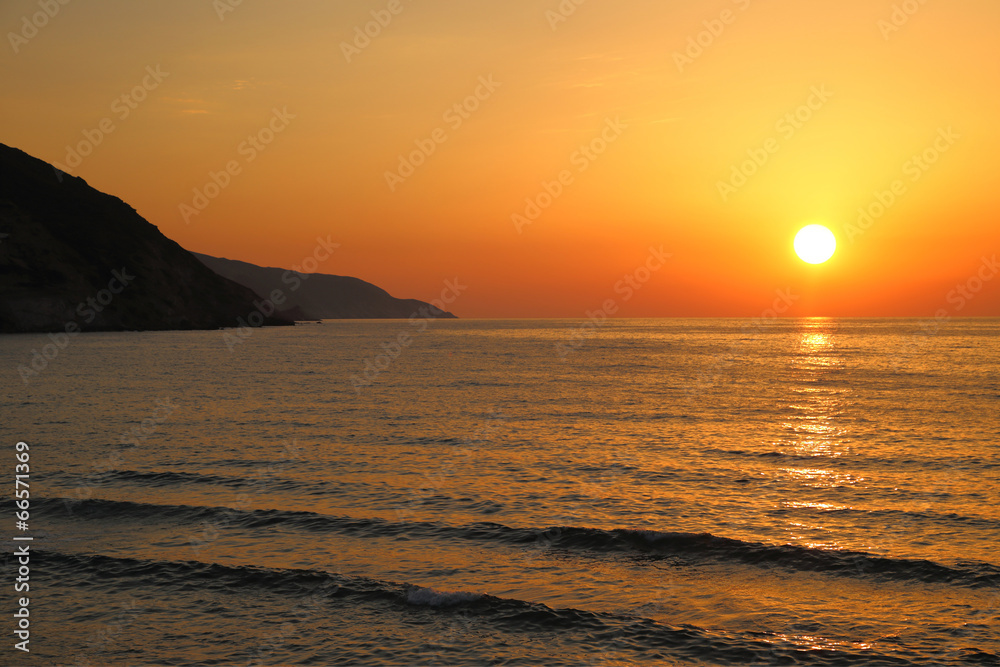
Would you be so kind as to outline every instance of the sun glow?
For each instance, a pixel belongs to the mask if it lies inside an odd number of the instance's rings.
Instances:
[[[814,224],[805,227],[799,231],[794,240],[794,249],[799,258],[810,264],[821,264],[826,262],[834,256],[837,246],[837,242],[835,236],[828,228],[821,225]]]

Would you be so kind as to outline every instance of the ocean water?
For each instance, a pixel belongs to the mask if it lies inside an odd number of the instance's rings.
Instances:
[[[806,320],[761,326],[739,320],[622,320],[596,327],[565,321],[338,322],[254,331],[246,338],[223,332],[112,333],[78,336],[26,384],[15,370],[51,341],[47,336],[0,336],[2,435],[11,480],[17,440],[30,444],[30,531],[15,532],[12,504],[3,522],[5,646],[0,647],[2,665],[1000,665],[1000,320],[958,320],[927,336],[917,320]],[[31,541],[31,654],[13,650],[14,532]]]

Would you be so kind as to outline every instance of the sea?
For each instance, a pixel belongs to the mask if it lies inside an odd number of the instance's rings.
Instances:
[[[22,665],[526,665],[549,666],[702,665],[1000,665],[1000,319],[956,319],[935,325],[908,319],[457,320],[324,321],[324,323],[250,330],[0,336],[0,462],[8,499],[27,485],[27,515],[9,499],[0,526],[3,549],[0,665]]]

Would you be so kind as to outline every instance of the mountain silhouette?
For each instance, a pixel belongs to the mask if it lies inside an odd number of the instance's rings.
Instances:
[[[251,289],[218,275],[161,232],[122,200],[94,189],[81,178],[71,176],[15,148],[0,144],[0,333],[194,329],[210,329],[239,326],[243,320],[251,324],[291,325],[291,318],[263,316],[253,303],[259,299]]]
[[[277,290],[283,302],[278,307],[284,310],[283,314],[298,319],[359,319],[408,318],[413,315],[437,318],[456,318],[452,314],[420,300],[395,298],[381,288],[357,278],[316,273],[306,274],[282,268],[262,267],[245,262],[214,257],[198,253],[191,254],[218,274],[245,286],[265,298]]]

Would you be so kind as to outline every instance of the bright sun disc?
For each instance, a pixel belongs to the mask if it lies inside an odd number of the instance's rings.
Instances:
[[[821,264],[827,261],[834,255],[837,245],[836,237],[828,228],[821,225],[814,224],[805,227],[798,232],[794,241],[794,248],[797,255],[804,261],[811,264]]]

